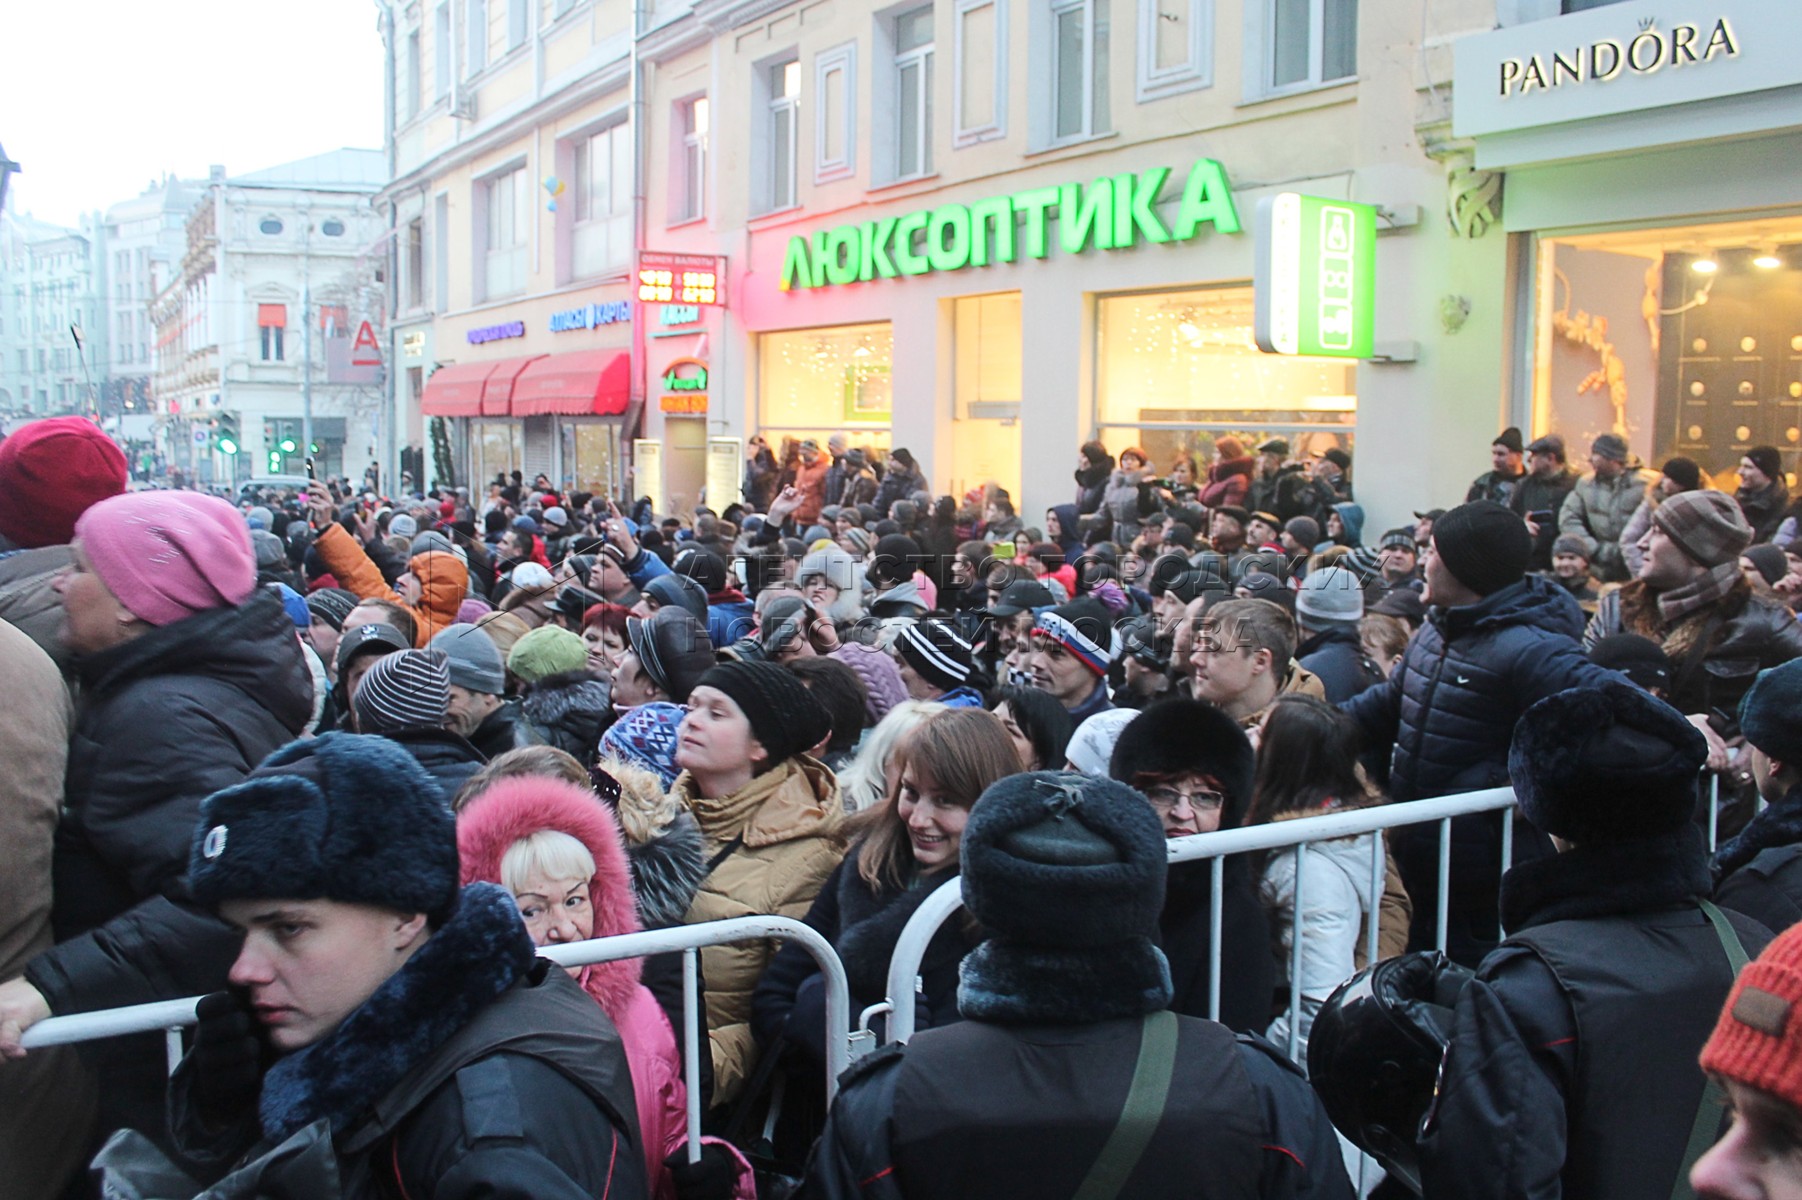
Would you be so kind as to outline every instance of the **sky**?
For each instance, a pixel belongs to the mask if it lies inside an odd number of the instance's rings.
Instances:
[[[204,179],[211,164],[223,164],[230,175],[253,171],[344,147],[382,148],[384,55],[375,0],[92,0],[77,6],[21,0],[0,5],[0,43],[7,47],[0,75],[0,146],[23,170],[10,179],[8,209],[71,226],[80,215],[136,196],[164,173]]]

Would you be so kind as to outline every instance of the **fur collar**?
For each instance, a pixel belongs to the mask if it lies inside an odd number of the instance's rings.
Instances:
[[[278,1061],[265,1076],[259,1107],[264,1136],[276,1144],[317,1119],[328,1118],[333,1134],[341,1134],[366,1115],[379,1100],[530,969],[536,954],[512,900],[503,889],[491,884],[473,884],[463,889],[457,911],[403,966],[323,1039]]]
[[[991,937],[965,956],[959,968],[958,1009],[964,1018],[1000,1024],[1088,1024],[1157,1012],[1170,1006],[1174,993],[1166,955],[1145,937],[1095,948],[1043,947]]]
[[[1515,865],[1503,877],[1500,907],[1503,926],[1510,934],[1555,921],[1612,916],[1694,903],[1712,892],[1706,854],[1698,831],[1688,824],[1669,834],[1635,841],[1578,846],[1562,853]]]
[[[652,838],[643,842],[628,842],[626,847],[641,918],[646,928],[666,928],[682,924],[705,873],[702,836],[698,825],[690,814],[681,811]]]
[[[1802,787],[1798,787],[1754,817],[1741,833],[1719,848],[1713,860],[1714,879],[1718,882],[1749,862],[1765,849],[1802,843]]]

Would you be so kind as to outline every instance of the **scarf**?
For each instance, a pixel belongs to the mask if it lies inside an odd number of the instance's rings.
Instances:
[[[1661,593],[1656,601],[1661,618],[1668,624],[1675,623],[1690,613],[1726,598],[1736,583],[1743,581],[1743,573],[1736,558],[1718,565],[1684,586]]]

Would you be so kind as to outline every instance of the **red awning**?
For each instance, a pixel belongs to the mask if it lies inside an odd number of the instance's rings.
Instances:
[[[491,364],[492,369],[482,387],[480,412],[483,417],[503,417],[508,415],[516,381],[520,375],[529,365],[546,357],[539,355],[503,359]]]
[[[495,364],[490,361],[446,365],[435,370],[428,379],[421,400],[421,412],[427,416],[456,417],[472,417],[481,415],[483,384]]]
[[[554,354],[533,360],[519,375],[513,385],[511,411],[514,416],[553,414],[574,415],[619,415],[626,411],[630,397],[631,359],[628,350],[593,350]]]

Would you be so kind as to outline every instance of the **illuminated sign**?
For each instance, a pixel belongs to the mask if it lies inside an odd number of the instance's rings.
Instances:
[[[1376,210],[1373,206],[1283,192],[1259,201],[1254,279],[1254,338],[1264,352],[1288,355],[1370,358],[1374,348]]]
[[[526,336],[525,325],[521,320],[473,329],[466,332],[466,339],[469,344],[477,345],[493,341]]]
[[[1074,183],[1038,188],[965,205],[952,204],[926,211],[844,226],[790,238],[778,283],[782,290],[813,288],[1015,262],[1020,257],[1045,259],[1054,240],[1068,253],[1129,248],[1140,241],[1163,244],[1191,240],[1206,226],[1220,233],[1238,233],[1241,227],[1223,165],[1205,158],[1191,168],[1178,199],[1173,220],[1167,225],[1157,212],[1171,169],[1166,167],[1102,178],[1086,185]],[[1057,223],[1055,239],[1049,229],[1054,211]]]
[[[423,358],[425,351],[425,335],[423,331],[406,332],[402,337],[402,354],[404,358],[413,359]]]
[[[1740,52],[1728,20],[1720,17],[1705,34],[1702,26],[1691,23],[1678,24],[1667,33],[1648,21],[1631,40],[1611,37],[1572,47],[1568,52],[1537,53],[1502,60],[1499,66],[1498,95],[1502,98],[1525,95],[1534,90],[1615,80],[1624,73],[1647,75],[1666,67],[1674,69],[1711,60],[1718,54],[1736,58]]]
[[[678,304],[691,306],[716,305],[722,303],[720,295],[721,259],[712,256],[640,251],[636,275],[638,286],[637,298],[644,303]]]
[[[662,385],[667,392],[706,392],[708,385],[708,370],[706,364],[700,360],[692,358],[682,358],[671,361],[662,378]]]
[[[659,325],[671,326],[695,323],[700,320],[700,310],[698,306],[685,304],[665,304],[659,308]]]
[[[687,393],[688,394],[665,395],[660,398],[660,410],[667,414],[686,415],[705,414],[708,410],[708,399],[705,394]]]
[[[549,327],[551,332],[562,332],[592,329],[618,323],[630,322],[631,316],[631,304],[625,300],[606,303],[592,303],[569,310],[553,313],[550,318]]]

